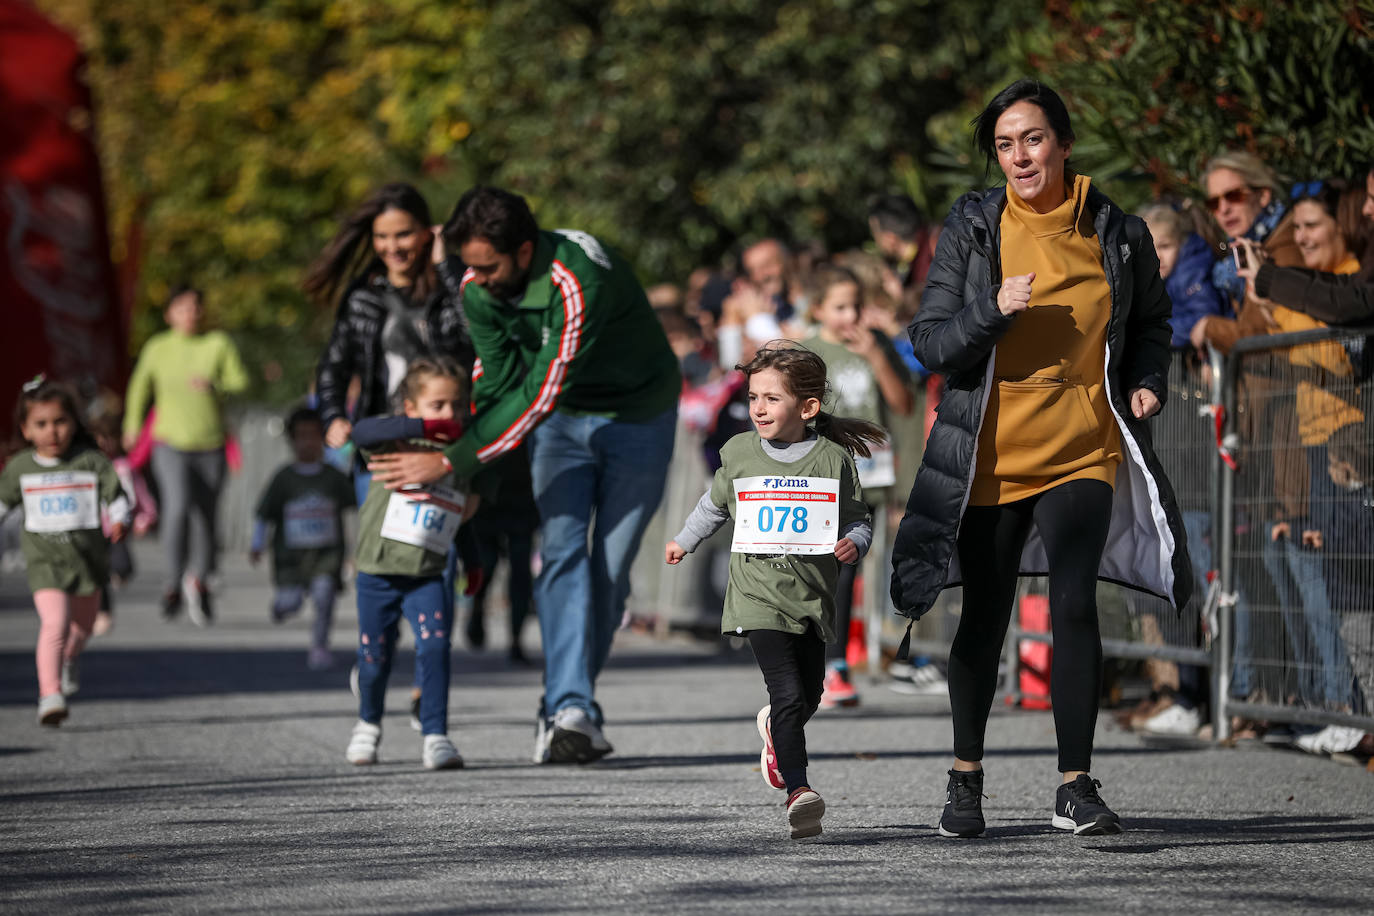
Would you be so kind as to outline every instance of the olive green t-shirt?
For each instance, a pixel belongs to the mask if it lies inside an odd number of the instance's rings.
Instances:
[[[447,554],[461,521],[468,490],[467,483],[450,474],[422,488],[429,497],[426,501],[411,498],[412,491],[390,491],[374,477],[359,513],[359,533],[355,559],[358,571],[374,575],[402,575],[416,577],[440,576],[445,568]],[[402,447],[439,450],[438,444],[422,440],[411,440]],[[389,447],[364,451],[364,457],[393,450]]]
[[[6,514],[11,507],[24,509],[24,529],[20,543],[26,560],[30,591],[55,588],[74,595],[94,594],[109,582],[109,544],[101,525],[101,508],[124,497],[120,482],[111,462],[95,448],[79,447],[52,464],[41,461],[30,448],[13,456],[0,473],[0,501]]]
[[[812,624],[826,642],[834,641],[834,598],[840,563],[834,555],[732,553],[722,619],[722,633],[741,633],[759,629],[804,634]],[[757,433],[749,431],[731,438],[721,450],[722,467],[715,474],[709,499],[738,521],[734,480],[741,478],[770,476],[831,478],[839,481],[839,531],[869,517],[852,456],[842,446],[822,437],[805,456],[794,462],[782,462],[766,454]]]
[[[260,499],[255,515],[273,526],[273,583],[278,586],[307,586],[315,576],[328,575],[338,579],[343,563],[342,512],[355,505],[354,489],[348,477],[329,464],[321,464],[314,473],[306,473],[293,464],[282,468],[273,478]]]

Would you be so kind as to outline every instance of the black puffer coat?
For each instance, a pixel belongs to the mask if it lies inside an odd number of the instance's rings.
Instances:
[[[381,338],[390,311],[385,297],[395,295],[379,265],[375,265],[350,285],[341,300],[328,343],[317,368],[316,391],[325,428],[336,418],[357,419],[392,412],[387,395],[390,383]],[[436,266],[440,279],[426,301],[422,335],[430,353],[455,360],[468,372],[473,366],[473,350],[460,300],[455,292],[464,267],[452,258]],[[355,374],[362,380],[360,395],[350,418],[346,402],[349,383]]]
[[[1016,318],[1004,316],[995,304],[1001,281],[999,225],[1007,191],[1000,189],[965,194],[953,207],[944,225],[919,311],[909,329],[917,358],[927,367],[947,376],[947,384],[894,545],[891,596],[900,614],[916,619],[926,612],[944,587],[962,584],[955,544],[970,489],[996,344]],[[1159,275],[1158,257],[1142,220],[1122,213],[1104,194],[1090,188],[1087,202],[1101,246],[1112,301],[1107,332],[1109,399],[1120,428],[1125,456],[1117,476],[1110,529],[1098,577],[1161,596],[1181,608],[1191,594],[1193,583],[1184,530],[1175,495],[1153,451],[1149,425],[1132,417],[1127,398],[1133,388],[1146,387],[1164,401],[1167,395],[1171,304]],[[1032,531],[1020,560],[1021,575],[1045,575],[1048,567],[1038,534]]]

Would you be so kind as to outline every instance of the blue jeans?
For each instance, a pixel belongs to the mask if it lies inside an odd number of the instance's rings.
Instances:
[[[449,619],[453,619],[456,611],[456,574],[458,555],[456,544],[450,546],[446,565],[442,574],[443,584],[444,608]],[[357,507],[361,510],[369,491],[372,475],[361,462],[354,468],[353,477]],[[413,686],[421,689],[418,667]]]
[[[1277,593],[1295,664],[1300,697],[1309,705],[1346,706],[1352,701],[1352,675],[1337,615],[1333,611],[1328,595],[1324,569],[1324,551],[1302,546],[1301,533],[1306,521],[1300,519],[1292,521],[1292,535],[1275,541],[1266,536],[1263,552],[1264,564]]]
[[[602,417],[577,417],[555,412],[536,429],[530,438],[533,491],[542,522],[542,569],[535,588],[545,663],[545,691],[540,713],[547,716],[567,707],[580,707],[599,722],[601,717],[594,700],[594,683],[605,663],[629,593],[630,570],[646,527],[661,500],[675,436],[676,406],[650,420],[638,423],[612,421]]]
[[[444,608],[441,577],[381,576],[359,572],[356,580],[359,635],[358,659],[360,702],[360,720],[379,725],[383,715],[385,693],[399,633],[399,622],[403,615],[409,622],[415,637],[417,685],[421,687],[420,718],[423,734],[446,734],[450,663],[450,650],[453,616]]]

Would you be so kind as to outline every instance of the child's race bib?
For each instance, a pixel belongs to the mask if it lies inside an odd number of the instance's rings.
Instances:
[[[825,555],[833,553],[837,542],[839,480],[831,478],[805,477],[750,477],[733,480],[736,499],[736,514],[731,551],[740,553]]]
[[[287,502],[283,509],[283,535],[286,548],[291,550],[325,548],[338,546],[340,541],[335,508],[329,500],[317,494],[312,494]]]
[[[855,461],[858,472],[860,486],[864,488],[878,488],[890,486],[896,483],[894,452],[889,445],[871,446],[871,455],[867,459],[856,454]]]
[[[398,491],[392,494],[388,502],[381,530],[382,537],[422,548],[446,556],[461,523],[466,499],[465,494],[451,488],[430,484],[421,489],[429,498],[416,499],[409,495],[420,491]]]
[[[93,471],[58,471],[20,475],[20,482],[23,498],[26,530],[36,533],[54,533],[99,528],[98,477]]]

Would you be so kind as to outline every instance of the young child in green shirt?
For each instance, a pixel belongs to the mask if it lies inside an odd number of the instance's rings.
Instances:
[[[313,671],[331,667],[333,659],[327,645],[343,561],[343,511],[357,505],[351,479],[324,461],[324,423],[313,408],[301,407],[292,412],[286,422],[286,432],[296,460],[278,470],[259,500],[249,557],[254,566],[259,562],[271,532],[274,594],[270,611],[273,622],[280,623],[301,610],[308,592],[314,604],[315,618],[307,664]]]
[[[376,763],[386,689],[402,616],[408,620],[415,635],[423,764],[428,769],[459,768],[464,762],[447,735],[450,647],[454,623],[444,598],[443,574],[449,550],[459,526],[477,510],[478,498],[465,492],[467,484],[451,474],[421,488],[390,490],[374,476],[359,515],[356,591],[359,638],[357,661],[360,710],[346,753],[346,760],[359,766]],[[439,448],[460,438],[467,401],[467,379],[454,362],[440,359],[419,359],[411,362],[397,394],[403,399],[401,416],[367,418],[354,425],[351,438],[366,457],[381,452]]]
[[[78,690],[77,660],[92,629],[99,606],[100,591],[109,581],[109,542],[121,540],[129,523],[130,508],[115,470],[82,425],[74,396],[64,387],[40,377],[25,385],[16,408],[15,426],[31,447],[13,455],[0,473],[0,519],[22,505],[25,526],[21,540],[30,586],[41,622],[35,657],[39,684],[38,722],[47,726],[58,726],[69,714],[65,698]],[[109,541],[102,529],[102,508],[109,523]]]
[[[798,345],[779,340],[759,350],[749,363],[738,367],[748,378],[750,415],[755,430],[734,436],[721,450],[722,465],[678,536],[665,546],[665,561],[674,566],[731,518],[735,522],[722,632],[747,637],[762,671],[771,702],[755,718],[764,745],[761,757],[763,777],[770,787],[787,790],[787,813],[792,839],[819,835],[826,804],[808,783],[804,726],[818,707],[822,695],[825,644],[834,640],[835,588],[842,564],[856,564],[871,544],[872,531],[868,507],[864,504],[853,454],[870,455],[870,445],[884,442],[883,430],[866,421],[835,417],[820,409],[826,393],[826,365],[818,355]]]

